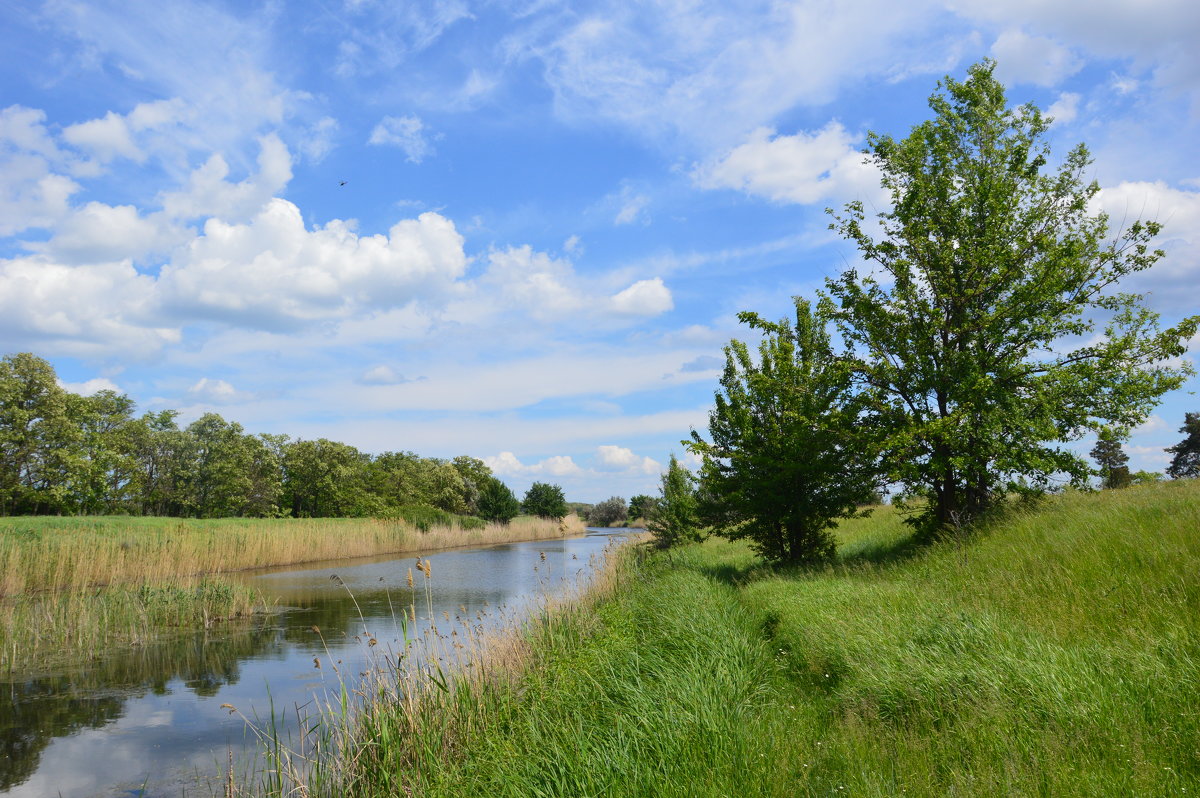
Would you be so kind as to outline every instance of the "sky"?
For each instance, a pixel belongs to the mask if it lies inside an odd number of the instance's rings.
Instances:
[[[1160,220],[1165,260],[1128,283],[1169,323],[1200,310],[1200,6],[1193,0],[1033,0],[713,2],[661,0],[634,3],[321,0],[314,2],[5,2],[0,10],[0,353],[31,351],[50,361],[69,390],[127,392],[142,411],[176,409],[184,423],[213,411],[251,431],[340,440],[372,453],[407,449],[429,457],[478,456],[520,494],[534,481],[554,482],[577,502],[657,492],[660,471],[693,427],[704,431],[728,340],[747,337],[735,315],[746,309],[776,319],[859,258],[853,246],[829,231],[825,209],[861,199],[871,210],[887,206],[862,152],[868,130],[900,137],[931,115],[926,103],[938,80],[991,56],[1014,104],[1032,101],[1055,117],[1048,139],[1058,157],[1083,140],[1093,151],[1099,206],[1118,224],[1140,218]],[[1196,378],[1165,399],[1127,445],[1134,469],[1162,470],[1186,411],[1200,411]]]

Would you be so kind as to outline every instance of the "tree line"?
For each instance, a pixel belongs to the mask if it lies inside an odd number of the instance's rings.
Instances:
[[[136,415],[132,398],[107,389],[86,397],[61,388],[51,363],[28,352],[0,358],[0,515],[47,514],[130,514],[185,517],[384,517],[418,508],[506,523],[524,509],[510,489],[481,460],[463,455],[446,461],[403,451],[371,455],[338,441],[293,439],[285,435],[247,434],[241,425],[211,412],[180,428],[177,411],[165,410]],[[538,483],[526,494],[525,511],[558,519],[567,514],[560,487]]]
[[[891,489],[923,540],[958,533],[1010,501],[1071,485],[1086,488],[1096,472],[1068,443],[1096,432],[1106,483],[1123,464],[1112,452],[1167,391],[1178,388],[1193,370],[1189,364],[1175,365],[1200,324],[1195,315],[1166,330],[1139,295],[1115,290],[1121,280],[1151,267],[1165,253],[1152,245],[1161,225],[1139,220],[1110,236],[1108,216],[1093,211],[1099,184],[1084,181],[1092,160],[1084,144],[1077,145],[1055,169],[1044,137],[1051,121],[1033,104],[1010,108],[989,59],[971,67],[964,82],[947,77],[930,99],[933,116],[901,140],[871,132],[864,156],[877,167],[891,208],[869,219],[862,201],[831,211],[831,229],[856,245],[861,258],[809,298],[795,297],[793,317],[773,323],[750,311],[738,316],[759,338],[756,352],[743,341],[730,341],[706,436],[695,430],[683,444],[702,461],[696,478],[672,458],[652,526],[666,543],[693,538],[706,528],[730,538],[746,538],[768,559],[790,562],[823,561],[833,556],[837,519],[855,517],[882,489]],[[1189,414],[1169,472],[1175,478],[1200,475],[1200,415]]]

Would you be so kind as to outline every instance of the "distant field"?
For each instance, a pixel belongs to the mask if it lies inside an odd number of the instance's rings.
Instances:
[[[715,541],[630,562],[613,597],[588,610],[560,615],[539,629],[527,669],[513,681],[464,688],[394,722],[377,720],[369,729],[408,732],[363,747],[338,788],[359,795],[384,795],[404,784],[420,795],[567,796],[966,796],[1039,795],[1187,796],[1200,790],[1200,479],[1093,494],[1067,494],[1013,514],[961,541],[918,547],[890,508],[841,527],[840,562],[818,570],[766,568],[744,545]]]

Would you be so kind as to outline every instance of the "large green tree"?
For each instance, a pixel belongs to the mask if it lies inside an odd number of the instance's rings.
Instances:
[[[489,476],[483,479],[479,492],[476,509],[478,516],[486,520],[503,524],[507,524],[521,512],[521,505],[509,487],[496,477]]]
[[[915,519],[930,530],[967,523],[1011,493],[1043,490],[1057,474],[1085,484],[1090,470],[1081,456],[1060,445],[1107,425],[1129,429],[1142,421],[1163,393],[1180,385],[1185,372],[1167,365],[1198,327],[1194,317],[1165,332],[1138,296],[1112,290],[1122,278],[1151,266],[1164,254],[1150,243],[1161,227],[1155,222],[1135,222],[1110,239],[1109,218],[1090,209],[1099,185],[1084,181],[1092,159],[1080,144],[1054,169],[1045,136],[1049,122],[1033,104],[1010,109],[989,60],[972,66],[963,83],[947,77],[929,102],[935,115],[902,140],[870,133],[867,154],[880,171],[891,207],[878,215],[878,234],[867,224],[863,203],[850,202],[830,226],[856,244],[867,265],[827,282],[839,305],[838,326],[857,359],[857,370],[887,431],[886,448],[891,478],[927,501]]]
[[[1165,450],[1172,455],[1172,460],[1167,470],[1167,474],[1173,478],[1195,478],[1200,477],[1200,413],[1189,413],[1185,413],[1185,422],[1179,431],[1185,435],[1184,439],[1177,444]]]
[[[828,330],[832,308],[825,302],[814,308],[805,299],[795,299],[795,321],[768,322],[752,312],[739,314],[740,320],[763,335],[756,360],[745,343],[734,339],[726,348],[726,364],[709,422],[710,442],[694,431],[688,448],[701,457],[702,517],[717,533],[730,538],[748,538],[761,554],[772,560],[796,563],[828,560],[836,547],[831,531],[837,519],[861,514],[859,507],[877,486],[874,452],[859,396],[854,387],[852,364],[835,354]]]
[[[34,514],[70,510],[72,480],[80,464],[82,432],[70,415],[70,395],[58,385],[54,369],[46,360],[29,353],[20,353],[0,358],[0,514]]]
[[[522,508],[525,513],[545,518],[560,519],[567,515],[568,510],[562,488],[557,485],[539,482],[534,482],[525,494],[522,503]]]

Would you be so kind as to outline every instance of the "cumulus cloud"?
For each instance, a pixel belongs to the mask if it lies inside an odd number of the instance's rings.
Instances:
[[[75,147],[88,151],[102,162],[106,163],[120,157],[126,158],[140,163],[146,159],[146,155],[134,142],[125,118],[110,111],[104,117],[66,127],[62,134],[64,139]]]
[[[1025,83],[1048,87],[1056,85],[1079,70],[1084,63],[1066,47],[1051,38],[1030,35],[1017,28],[1011,28],[1001,33],[991,47],[991,56],[997,60],[996,77],[1004,84]]]
[[[696,167],[692,177],[703,188],[730,188],[777,202],[808,204],[835,199],[882,196],[877,169],[856,146],[857,137],[851,136],[839,122],[833,120],[823,128],[811,133],[802,131],[792,135],[778,135],[770,128],[762,127],[752,132],[747,140],[714,162]]]
[[[647,474],[659,474],[662,470],[661,464],[651,458],[638,456],[629,448],[613,445],[599,445],[596,451],[596,459],[600,468],[612,471],[632,471]]]
[[[403,375],[398,373],[389,366],[381,364],[372,367],[366,370],[361,376],[359,380],[361,383],[369,385],[397,385],[406,383],[411,381]]]
[[[674,305],[671,293],[660,278],[637,281],[611,298],[611,308],[613,312],[628,316],[655,316],[673,309]]]
[[[1076,119],[1081,95],[1073,92],[1062,92],[1056,101],[1047,108],[1046,114],[1054,119],[1054,124],[1068,124]]]
[[[228,222],[248,219],[260,210],[266,202],[282,190],[292,178],[291,157],[285,144],[274,133],[259,138],[258,172],[237,183],[227,181],[230,170],[225,158],[219,153],[214,154],[200,167],[192,172],[182,190],[166,193],[161,197],[163,210],[169,217],[184,220],[205,217],[216,217]]]
[[[179,327],[157,321],[154,278],[137,273],[129,261],[68,266],[38,255],[0,261],[0,337],[12,346],[27,346],[41,350],[88,356],[119,351],[132,356],[146,355],[182,338]]]
[[[199,380],[188,389],[188,393],[194,400],[214,404],[224,404],[243,398],[243,394],[235,389],[230,383],[224,380],[205,377]]]
[[[358,236],[340,219],[311,231],[306,229],[298,207],[277,197],[269,202],[248,224],[231,224],[212,218],[205,224],[204,232],[162,268],[159,282],[165,304],[175,312],[198,318],[225,320],[248,327],[279,328],[314,320],[343,318],[360,309],[392,307],[446,286],[462,275],[467,265],[462,240],[451,221],[431,211],[395,224],[386,235]]]
[[[60,387],[72,393],[84,396],[91,396],[102,391],[112,391],[116,393],[121,393],[121,389],[112,381],[106,378],[93,378],[82,382],[76,383],[58,380]]]
[[[427,131],[423,123],[418,117],[412,116],[395,117],[386,115],[374,128],[368,140],[368,144],[396,146],[404,152],[408,161],[414,163],[419,163],[434,152],[427,136]]]
[[[81,188],[75,181],[57,171],[66,162],[66,157],[58,148],[45,125],[44,111],[13,105],[0,111],[0,236],[9,236],[31,228],[49,228],[69,212],[71,196]]]
[[[576,464],[570,456],[554,456],[546,458],[535,464],[526,465],[519,460],[513,452],[503,451],[496,455],[482,458],[486,465],[498,476],[520,476],[543,475],[558,477],[577,475],[583,473],[582,469]]]
[[[488,266],[482,281],[497,288],[501,298],[506,304],[527,310],[540,319],[552,319],[574,312],[585,306],[585,300],[581,291],[577,288],[573,269],[567,260],[552,258],[544,252],[536,252],[528,245],[491,251],[488,256]]]
[[[144,217],[131,205],[111,206],[93,201],[71,211],[56,225],[54,235],[48,242],[29,245],[32,250],[43,252],[62,263],[106,262],[140,258],[148,253],[160,252],[186,240],[193,235],[191,231],[172,224],[161,214]]]

